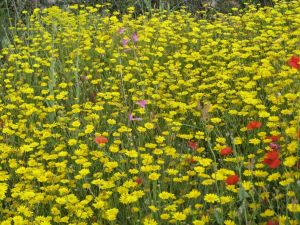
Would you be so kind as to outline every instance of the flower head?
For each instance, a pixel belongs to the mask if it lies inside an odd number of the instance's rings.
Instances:
[[[140,121],[143,119],[138,117],[133,117],[133,115],[131,112],[129,115],[129,120],[132,121]]]
[[[108,139],[106,137],[102,136],[98,136],[94,139],[97,144],[104,144],[108,142]]]
[[[139,177],[135,179],[135,182],[140,185],[141,183],[142,185],[143,180],[142,182],[142,178]]]
[[[118,34],[123,34],[125,32],[125,28],[119,28],[118,32],[120,33]]]
[[[279,225],[279,222],[276,220],[271,219],[271,221],[270,219],[267,223],[267,225]]]
[[[249,122],[247,126],[247,130],[251,130],[259,128],[262,126],[262,123],[258,121],[252,121],[250,122]]]
[[[138,41],[138,36],[137,32],[134,32],[132,36],[133,41],[136,42]]]
[[[127,39],[122,39],[122,41],[121,42],[123,47],[127,46],[129,42],[129,40]]]
[[[198,143],[193,141],[188,141],[188,145],[191,149],[196,150],[198,147]]]
[[[292,56],[289,60],[288,63],[291,67],[299,70],[300,68],[300,58],[299,56],[295,56],[296,55]]]
[[[220,153],[223,157],[224,156],[231,154],[233,152],[231,148],[230,147],[226,147],[224,148],[220,151]]]
[[[271,135],[273,136],[268,136],[264,139],[268,139],[272,141],[273,142],[278,142],[281,137],[280,135]]]
[[[272,142],[269,144],[269,147],[273,149],[274,150],[279,150],[280,149],[280,145],[276,143]]]
[[[281,161],[279,158],[279,154],[278,151],[274,150],[269,152],[265,155],[263,163],[264,162],[267,166],[268,164],[269,168],[274,169],[278,167],[280,165]]]
[[[239,180],[239,176],[235,174],[236,175],[231,175],[227,177],[226,182],[227,185],[233,185],[237,184]]]
[[[138,104],[140,107],[145,108],[146,104],[147,104],[147,100],[139,100],[135,103]]]

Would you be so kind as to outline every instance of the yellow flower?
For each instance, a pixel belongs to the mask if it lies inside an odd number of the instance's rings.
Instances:
[[[169,214],[164,213],[160,215],[160,218],[163,220],[168,220],[170,218]]]
[[[299,213],[300,211],[300,204],[296,204],[292,203],[294,204],[288,204],[287,207],[289,211],[295,213]]]
[[[283,164],[288,167],[292,167],[296,164],[297,160],[298,160],[296,156],[288,156],[290,157],[286,157],[284,160]]]
[[[260,216],[265,217],[271,217],[275,214],[273,210],[269,209],[266,209],[262,214],[261,212]]]
[[[214,118],[212,118],[210,119],[212,123],[217,124],[221,122],[222,120],[220,118],[216,117]]]
[[[75,139],[69,139],[68,142],[69,146],[73,146],[77,144],[77,140]]]
[[[159,179],[159,178],[161,175],[155,172],[151,173],[148,177],[149,179],[154,181]]]
[[[152,123],[145,123],[144,127],[145,125],[145,128],[149,129],[149,130],[154,128],[154,124]]]
[[[80,127],[81,124],[80,121],[76,120],[77,121],[72,122],[72,126],[77,128]]]
[[[164,200],[169,199],[176,199],[175,195],[173,193],[169,193],[169,192],[164,191],[159,194],[159,198],[160,198]]]
[[[150,205],[149,208],[152,212],[157,212],[159,209],[155,206],[154,205]]]
[[[257,145],[261,142],[259,139],[255,138],[251,139],[249,141],[250,144]]]
[[[193,189],[193,190],[189,192],[189,193],[185,195],[186,197],[191,199],[192,198],[196,198],[200,196],[201,195],[200,191],[199,191],[195,189]]]
[[[119,211],[117,208],[112,208],[105,211],[105,219],[110,220],[108,221],[112,221],[116,220],[117,215]]]
[[[226,204],[234,201],[234,198],[230,196],[221,196],[220,199],[220,203],[222,204]]]
[[[146,218],[145,220],[144,218],[143,225],[157,225],[157,223],[154,219],[150,218]]]
[[[173,212],[172,218],[177,221],[184,221],[186,219],[186,215],[184,213],[180,212],[175,212],[174,214]]]
[[[6,191],[7,193],[8,185],[5,183],[0,183],[0,200],[3,200],[5,197]]]
[[[215,194],[206,194],[204,198],[204,201],[210,203],[214,203],[219,202],[219,197]]]
[[[112,119],[108,119],[107,122],[109,125],[115,125],[116,124],[116,120]]]
[[[224,225],[235,225],[236,223],[234,221],[230,220],[225,220],[224,223]]]

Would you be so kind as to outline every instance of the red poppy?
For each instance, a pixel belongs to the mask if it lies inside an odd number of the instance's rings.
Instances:
[[[300,140],[300,129],[298,129],[298,137]]]
[[[262,126],[262,123],[258,121],[252,121],[250,122],[249,122],[247,126],[247,130],[251,130],[259,128]]]
[[[294,56],[291,57],[288,62],[289,66],[291,66],[291,67],[299,70],[300,68],[300,57],[294,55]]]
[[[141,183],[142,185],[142,178],[139,177],[135,179],[135,182],[140,185]]]
[[[239,176],[237,175],[231,175],[227,177],[226,182],[227,185],[233,185],[237,184],[239,180]]]
[[[224,156],[231,154],[233,152],[231,148],[230,147],[226,147],[224,148],[220,151],[220,153],[223,157]]]
[[[264,139],[268,139],[272,141],[273,142],[278,142],[281,137],[280,135],[271,135],[273,136],[268,136]]]
[[[101,144],[109,142],[108,141],[108,139],[106,137],[102,136],[98,136],[95,138],[95,142],[98,144]]]
[[[279,154],[278,151],[274,150],[272,151],[271,151],[266,154],[263,162],[267,165],[270,167],[268,168],[274,169],[278,167],[280,165],[281,161],[279,158]]]
[[[276,220],[272,220],[272,219],[268,221],[266,225],[279,225],[279,222]]]
[[[197,143],[193,141],[188,141],[188,145],[191,149],[196,150],[198,147],[198,143]]]

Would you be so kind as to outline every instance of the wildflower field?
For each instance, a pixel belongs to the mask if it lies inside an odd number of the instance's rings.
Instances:
[[[229,14],[216,13],[210,20],[204,16],[197,19],[183,8],[176,11],[153,11],[134,17],[134,8],[129,8],[126,14],[113,13],[105,16],[105,10],[102,5],[91,6],[73,5],[64,10],[56,6],[36,10],[31,14],[23,12],[27,19],[10,28],[14,40],[0,52],[0,224],[21,224],[136,225],[184,224],[189,225],[238,225],[300,225],[300,17],[300,1],[277,1],[274,7],[257,8],[250,5],[242,10],[235,9]]]

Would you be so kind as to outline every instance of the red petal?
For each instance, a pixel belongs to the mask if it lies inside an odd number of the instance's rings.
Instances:
[[[269,168],[274,169],[278,167],[281,163],[281,160],[277,159],[275,159],[270,165],[269,163]]]
[[[269,139],[273,142],[275,142],[280,141],[278,140],[282,137],[279,135],[271,135],[273,136],[268,136],[264,139]]]
[[[109,142],[107,141],[109,140],[105,137],[103,136],[99,136],[95,138],[95,141],[97,144],[101,144]]]
[[[239,179],[239,176],[237,175],[230,175],[226,180],[226,184],[229,185],[234,185],[234,184],[238,183]]]
[[[296,56],[292,56],[288,62],[289,65],[294,68],[299,69],[300,69],[300,57]]]
[[[269,159],[274,160],[278,158],[279,158],[279,154],[278,151],[274,150],[272,151],[271,151],[267,153],[265,158]]]
[[[225,147],[227,148],[223,148],[220,152],[221,155],[223,156],[231,154],[233,152],[231,148],[229,147]]]
[[[279,225],[279,222],[276,220],[269,220],[267,223],[267,225]]]
[[[252,121],[248,123],[247,128],[248,130],[252,130],[258,128],[260,128],[262,124],[262,123],[258,121]]]

